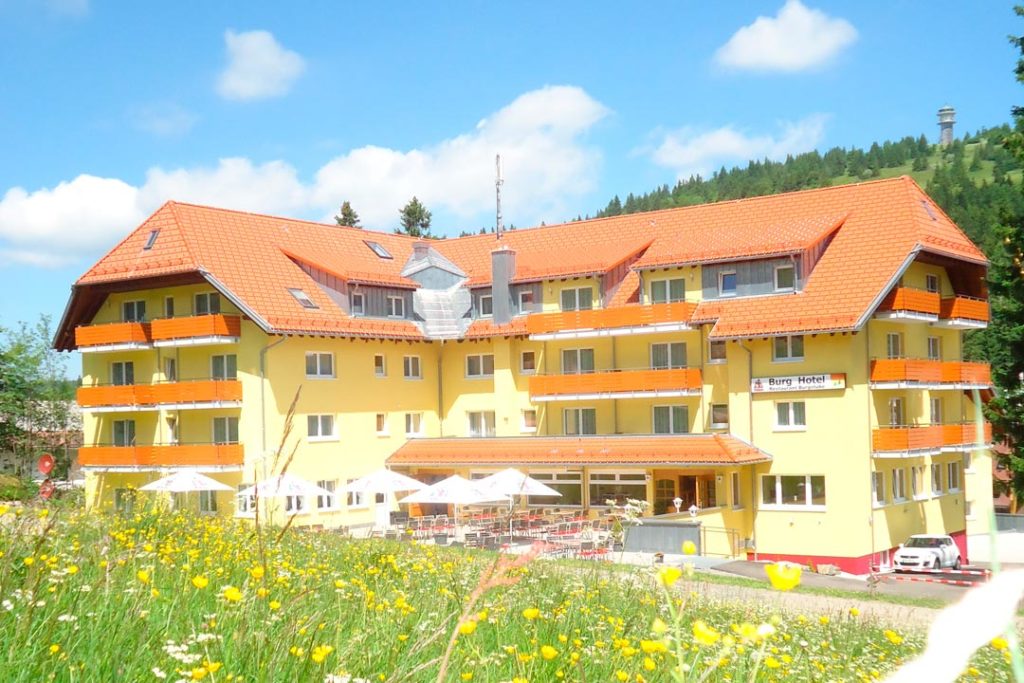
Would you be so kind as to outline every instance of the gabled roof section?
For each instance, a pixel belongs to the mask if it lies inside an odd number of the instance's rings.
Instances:
[[[409,258],[402,269],[401,275],[408,278],[412,275],[428,268],[434,267],[463,278],[467,277],[466,273],[456,265],[446,258],[431,246],[427,245],[425,258],[417,258],[415,251]]]

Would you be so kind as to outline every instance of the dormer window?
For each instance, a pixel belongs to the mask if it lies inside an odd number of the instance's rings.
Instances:
[[[491,317],[493,314],[493,297],[490,295],[483,295],[479,297],[479,317]]]
[[[794,291],[795,287],[795,267],[791,265],[776,266],[774,273],[775,287],[776,292]]]
[[[736,296],[737,282],[737,275],[735,271],[719,272],[719,297]]]
[[[145,245],[144,244],[143,250],[151,250],[155,243],[159,234],[159,228],[150,232]]]
[[[386,259],[393,259],[393,256],[380,244],[374,241],[364,240],[364,242],[379,258]]]
[[[296,288],[288,288],[289,293],[306,309],[315,309],[319,308],[309,297],[303,290]]]
[[[401,296],[387,296],[387,316],[393,318],[405,318],[404,300]]]
[[[365,314],[365,301],[363,293],[353,293],[351,296],[351,303],[350,305],[351,315],[356,316],[360,316]]]

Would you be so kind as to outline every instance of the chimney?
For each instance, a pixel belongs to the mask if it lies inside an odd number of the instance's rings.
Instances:
[[[515,251],[506,244],[491,251],[492,269],[492,309],[493,323],[497,326],[511,322],[513,309],[510,284],[515,274]]]
[[[423,260],[427,258],[430,247],[428,242],[420,240],[413,243],[413,258],[418,261]]]

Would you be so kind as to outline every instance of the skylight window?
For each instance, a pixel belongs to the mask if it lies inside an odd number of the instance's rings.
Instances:
[[[159,228],[150,232],[146,243],[143,248],[143,250],[148,250],[152,249],[159,234]]]
[[[309,297],[303,290],[295,288],[288,288],[288,290],[291,294],[304,308],[311,309],[315,309],[319,308]]]
[[[938,218],[934,210],[929,202],[923,199],[922,198],[921,203],[927,214],[928,214],[932,221],[937,221]]]
[[[393,257],[382,245],[376,242],[366,240],[365,243],[377,256],[383,259],[392,259]]]

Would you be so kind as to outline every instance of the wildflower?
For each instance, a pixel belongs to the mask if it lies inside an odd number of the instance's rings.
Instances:
[[[241,600],[243,596],[241,591],[237,588],[232,586],[229,586],[224,589],[223,594],[224,598],[230,602],[237,602]]]
[[[819,623],[822,625],[828,625],[830,621],[829,617],[824,615],[823,615],[819,617]]]
[[[797,565],[786,563],[773,563],[766,565],[765,570],[773,588],[782,591],[788,591],[799,585],[803,568]]]
[[[683,554],[690,555],[696,554],[697,550],[695,543],[691,539],[683,542],[682,547]]]
[[[1008,649],[1008,642],[1005,638],[1001,637],[997,637],[990,640],[990,644],[995,650],[1003,651]]]
[[[625,671],[619,670],[615,673],[617,680],[624,683],[629,680],[629,675]]]
[[[0,505],[0,516],[2,516],[6,514],[9,510],[10,509],[8,505]]]
[[[191,680],[195,681],[202,680],[209,673],[206,667],[201,666],[192,669],[190,676]]]
[[[552,660],[558,656],[558,650],[553,647],[549,645],[542,646],[540,651],[541,655],[544,660]]]
[[[34,557],[28,556],[23,559],[24,564],[27,566],[31,566],[35,561]]]
[[[531,621],[539,618],[540,614],[540,610],[537,608],[527,608],[522,611],[522,616],[526,619]]]
[[[50,655],[51,654],[56,654],[60,652],[61,648],[59,644],[52,644],[49,648]]]
[[[883,633],[887,640],[894,645],[899,645],[903,642],[903,638],[899,634],[892,630],[886,629]]]
[[[48,516],[49,514],[49,509],[45,508],[43,508],[38,511],[38,517],[40,518],[44,518]]]
[[[461,635],[470,635],[474,633],[477,627],[477,622],[471,619],[461,623],[458,630]]]
[[[315,663],[320,664],[324,662],[327,657],[334,650],[333,646],[327,645],[320,645],[313,648],[311,655],[311,658]]]
[[[136,575],[139,581],[144,584],[148,584],[150,581],[150,573],[146,570],[139,570]]]
[[[192,585],[197,589],[204,589],[208,585],[209,581],[207,577],[201,575],[197,575],[191,579]]]
[[[659,583],[660,583],[667,588],[670,587],[676,583],[682,575],[682,570],[677,567],[665,566],[660,569],[657,576]]]
[[[856,617],[860,615],[860,613],[859,609],[855,607],[851,607],[849,610],[849,615],[852,617]]]
[[[270,591],[266,588],[261,586],[257,589],[256,593],[259,598],[264,598],[268,595]]]
[[[645,657],[643,664],[644,669],[648,671],[652,671],[656,668],[656,664],[653,659],[649,657]]]
[[[780,668],[781,664],[778,660],[770,656],[765,659],[763,663],[766,668],[771,669],[775,669]]]
[[[265,573],[264,567],[260,566],[255,566],[250,569],[249,572],[253,579],[258,581],[262,579]]]
[[[463,672],[460,676],[461,680],[466,681],[470,681],[473,677],[473,673],[471,672]]]
[[[69,565],[66,569],[66,572],[71,575],[77,574],[79,572],[79,568],[77,565],[71,564],[73,565]]]
[[[268,605],[269,609],[273,610],[277,610],[281,607],[281,603],[279,601],[275,600],[271,600]]]
[[[721,637],[719,632],[714,628],[709,626],[702,620],[698,620],[693,623],[692,627],[694,638],[698,643],[709,646],[715,644]]]
[[[652,625],[652,632],[658,635],[664,635],[668,630],[668,625],[661,619],[656,617]]]
[[[667,651],[667,647],[663,641],[657,640],[640,640],[640,649],[646,654],[650,654]]]

